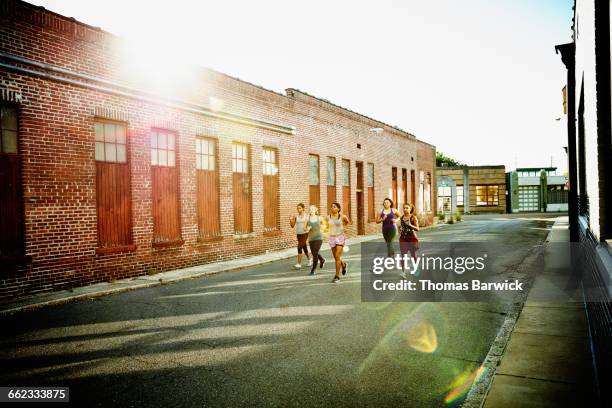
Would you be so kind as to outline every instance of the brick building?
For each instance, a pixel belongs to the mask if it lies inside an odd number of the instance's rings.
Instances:
[[[152,64],[139,71],[122,40],[99,29],[20,1],[0,1],[0,109],[2,114],[0,156],[0,298],[112,280],[259,253],[294,245],[295,236],[287,221],[299,202],[318,204],[324,214],[332,201],[338,201],[352,220],[349,236],[379,231],[373,219],[384,197],[394,194],[396,202],[415,201],[422,220],[430,223],[436,210],[430,205],[435,196],[434,147],[416,139],[412,134],[292,88],[280,94],[208,69],[189,67],[176,76],[162,70],[168,64]]]
[[[604,385],[612,383],[612,189],[612,64],[612,39],[611,6],[609,1],[596,1],[574,0],[574,15],[572,27],[572,42],[556,46],[556,52],[560,53],[562,62],[567,70],[567,80],[564,90],[564,115],[563,122],[567,127],[567,147],[569,180],[568,211],[570,238],[585,256],[580,260],[583,292],[590,294],[585,303],[589,325],[589,333],[597,376],[599,405],[611,406],[612,398]]]
[[[506,181],[505,166],[501,165],[494,166],[444,166],[436,168],[437,180],[437,211],[454,212],[458,210],[463,213],[504,213],[506,209]]]

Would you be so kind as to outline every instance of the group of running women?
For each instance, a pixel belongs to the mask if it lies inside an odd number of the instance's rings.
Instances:
[[[290,216],[290,224],[296,231],[298,243],[298,252],[296,268],[300,269],[303,255],[308,259],[308,264],[311,268],[310,275],[314,275],[318,264],[321,269],[326,261],[319,253],[323,242],[323,230],[329,231],[328,242],[335,260],[335,275],[331,283],[339,282],[341,275],[347,274],[347,265],[342,256],[346,242],[344,227],[351,223],[349,218],[341,213],[341,207],[339,203],[332,203],[330,210],[330,214],[324,217],[320,216],[317,206],[311,205],[307,215],[304,204],[300,203],[297,207],[297,215]],[[387,246],[387,256],[394,257],[393,242],[399,231],[399,237],[400,249],[402,256],[410,251],[412,257],[416,260],[416,252],[418,248],[418,238],[416,233],[419,229],[419,223],[415,213],[415,207],[408,203],[403,204],[402,213],[395,209],[392,199],[384,198],[383,207],[375,220],[378,224],[382,223],[382,233]],[[406,277],[404,271],[401,276]],[[307,247],[310,246],[310,255]]]
[[[329,235],[328,242],[335,260],[335,275],[331,283],[337,283],[340,279],[340,275],[347,275],[347,266],[346,262],[342,260],[342,255],[346,241],[344,227],[350,223],[350,221],[347,216],[341,213],[341,207],[339,203],[332,203],[329,216],[321,217],[317,207],[313,205],[310,206],[308,215],[306,214],[304,204],[301,203],[297,205],[297,215],[293,215],[290,220],[290,225],[295,228],[298,241],[298,256],[295,268],[301,268],[301,263],[303,254],[309,259],[308,265],[311,267],[310,275],[315,275],[315,271],[318,265],[322,269],[326,261],[319,253],[323,242],[323,235],[322,230],[329,231]],[[307,251],[309,245],[311,254]]]

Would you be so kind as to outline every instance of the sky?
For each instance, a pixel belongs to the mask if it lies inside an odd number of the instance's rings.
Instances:
[[[436,1],[410,0],[312,0],[308,1],[276,0],[173,1],[169,2],[110,0],[90,2],[75,0],[30,0],[35,4],[121,36],[173,61],[185,61],[214,69],[281,93],[287,88],[295,88],[400,128],[433,145],[446,155],[468,165],[505,165],[507,169],[555,165],[561,172],[567,169],[562,126],[562,91],[567,74],[553,46],[571,41],[572,0],[440,0]]]

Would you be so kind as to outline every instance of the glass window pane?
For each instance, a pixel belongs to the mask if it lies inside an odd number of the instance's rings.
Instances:
[[[95,140],[98,141],[104,141],[104,124],[100,123],[95,123],[95,127],[94,125],[95,131]]]
[[[117,143],[124,144],[126,143],[126,129],[124,126],[118,125],[116,127],[116,139]]]
[[[167,164],[167,150],[158,150],[158,162],[160,166],[166,166]]]
[[[158,147],[157,138],[158,140],[158,135],[156,133],[152,133],[151,136],[151,146],[152,148],[156,148]]]
[[[236,153],[237,155],[237,148],[236,144],[232,144],[232,158],[237,158]]]
[[[168,151],[168,166],[172,166],[171,167],[175,166],[175,152],[173,151]]]
[[[151,161],[152,165],[158,165],[157,153],[157,149],[151,149]]]
[[[236,160],[237,159],[233,159],[232,162],[232,172],[236,172],[237,171]]]
[[[104,143],[102,142],[96,142],[95,145],[95,159],[99,161],[104,161]]]
[[[270,162],[274,164],[276,163],[276,155],[274,150],[270,150]]]
[[[196,139],[195,142],[195,148],[196,154],[200,154],[202,150],[202,145],[204,142],[204,141]]]
[[[264,162],[265,163],[269,161],[270,160],[269,155],[269,150],[265,149],[263,149],[262,154],[262,159]]]
[[[215,157],[213,156],[208,156],[208,169],[211,170],[215,170]]]
[[[215,142],[211,140],[212,141],[208,141],[208,151],[209,155],[214,155],[215,151]]]
[[[201,156],[200,162],[201,166],[200,168],[206,170],[208,170],[208,156]]]
[[[125,163],[127,162],[126,153],[126,146],[123,144],[118,144],[117,147],[117,162],[121,163]]]
[[[168,144],[167,143],[167,139],[168,139],[166,134],[158,134],[158,148],[163,149],[167,149]]]
[[[167,135],[168,141],[168,149],[171,150],[175,150],[175,135],[173,134],[169,134]]]
[[[105,143],[105,157],[106,161],[111,162],[115,162],[116,160],[116,145],[113,143]]]
[[[4,107],[0,109],[1,121],[1,125],[2,129],[11,130],[17,130],[17,124],[16,109],[11,107]]]
[[[114,143],[116,139],[115,138],[115,125],[106,123],[104,126],[105,128],[105,141],[108,142]]]
[[[200,155],[196,155],[196,169],[202,169],[202,156]]]
[[[14,131],[3,130],[2,135],[2,151],[5,153],[17,153],[17,133]]]

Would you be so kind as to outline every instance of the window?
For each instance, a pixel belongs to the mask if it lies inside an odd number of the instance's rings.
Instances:
[[[176,164],[176,134],[168,130],[160,129],[152,129],[151,134],[152,204],[154,239],[153,246],[165,246],[173,244],[182,244],[180,226],[179,176]]]
[[[424,182],[425,184],[425,179],[424,172],[423,171],[419,171],[419,200],[418,205],[419,211],[423,212],[424,210],[424,204],[425,200],[424,197],[425,189]]]
[[[17,113],[15,108],[11,107],[1,107],[0,113],[1,115],[0,131],[1,135],[0,142],[0,152],[4,154],[17,154]]]
[[[375,204],[374,185],[374,163],[367,163],[367,177],[368,199],[368,217],[369,221],[373,221],[375,218],[375,207],[374,202]]]
[[[399,204],[398,201],[398,176],[397,169],[396,167],[392,167],[392,199],[394,204],[393,204],[396,209]]]
[[[160,130],[159,130],[152,132],[151,140],[151,162],[153,166],[161,166],[174,167],[176,159],[175,154],[175,134]]]
[[[336,202],[336,161],[335,157],[327,157],[327,203],[328,211],[331,211],[331,204]]]
[[[216,144],[214,139],[204,138],[196,138],[195,142],[196,154],[196,169],[201,170],[208,170],[213,171],[215,170]]]
[[[234,202],[234,229],[236,234],[244,234],[252,232],[252,199],[250,167],[250,145],[233,142],[232,147],[233,196]]]
[[[452,194],[452,187],[448,186],[439,186],[438,189],[438,211],[445,212],[449,212],[452,208],[451,204]]]
[[[220,236],[219,201],[219,190],[218,173],[216,169],[217,155],[217,141],[211,138],[197,137],[195,141],[196,174],[197,214],[199,240],[206,240]]]
[[[12,106],[0,106],[0,234],[0,257],[20,257],[24,255],[25,239],[23,220],[23,202],[21,190],[20,159],[18,152],[18,120],[17,109]]]
[[[476,206],[499,206],[498,195],[498,185],[482,185],[480,186],[476,186]]]
[[[464,189],[462,185],[458,185],[456,188],[457,197],[456,200],[457,200],[456,205],[459,206],[464,206]]]
[[[277,175],[278,173],[277,157],[277,153],[275,149],[271,148],[264,147],[262,156],[263,168],[263,175]]]
[[[132,242],[131,235],[131,189],[129,168],[127,154],[127,141],[126,132],[127,128],[125,124],[101,120],[97,120],[94,125],[95,139],[96,179],[97,215],[98,231],[98,252],[103,252],[100,248],[118,248],[130,246]]]
[[[319,157],[318,155],[310,154],[309,157],[309,203],[318,207],[320,207],[320,188]]]
[[[335,186],[336,182],[336,159],[333,157],[327,157],[327,185]]]
[[[234,143],[232,145],[232,172],[237,173],[248,173],[248,146],[244,144]]]
[[[278,159],[278,152],[275,148],[264,147],[262,152],[264,189],[263,194],[264,216],[264,231],[268,232],[272,231],[276,231],[280,229],[280,206],[279,183],[279,175],[277,159]]]

